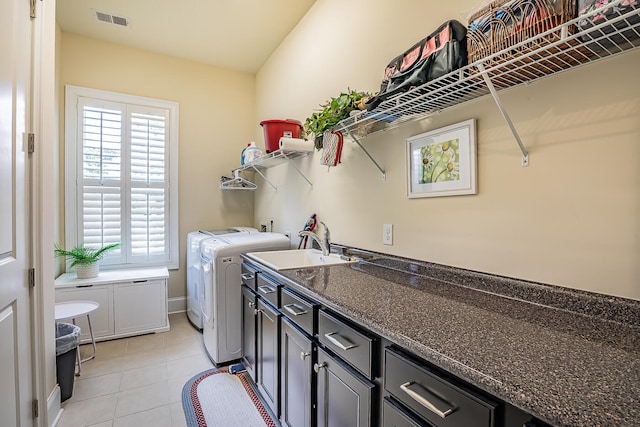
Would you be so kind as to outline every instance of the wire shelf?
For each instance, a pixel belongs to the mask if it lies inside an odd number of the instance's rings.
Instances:
[[[255,160],[247,163],[236,169],[240,171],[249,170],[256,168],[264,169],[276,166],[287,162],[291,160],[308,156],[312,151],[306,151],[284,150],[279,149],[273,152],[266,154]]]
[[[295,159],[306,157],[312,153],[312,151],[286,150],[279,149],[273,152],[266,154],[255,160],[247,163],[232,171],[235,176],[244,171],[255,171],[269,184],[277,191],[277,187],[260,171],[262,170],[288,162]],[[294,168],[303,179],[312,187],[312,182],[300,171],[300,169],[293,164]]]
[[[397,127],[404,123],[421,119],[490,94],[483,72],[490,80],[497,91],[521,85],[640,47],[640,9],[632,9],[622,13],[617,6],[628,0],[618,0],[607,5],[481,60],[385,101],[372,111],[363,111],[338,123],[333,129],[360,138]],[[578,24],[607,10],[607,19],[585,30],[579,30]],[[518,51],[519,55],[513,55],[512,51]]]

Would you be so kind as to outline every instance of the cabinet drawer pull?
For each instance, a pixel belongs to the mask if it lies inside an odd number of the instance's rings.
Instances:
[[[309,353],[301,352],[300,355],[300,359],[304,361],[304,360],[312,354]]]
[[[319,373],[319,371],[327,366],[326,363],[316,364],[318,363],[316,363],[313,368],[316,373]]]
[[[276,289],[265,285],[258,287],[258,289],[261,293],[266,294],[268,294],[276,292]]]
[[[443,419],[452,413],[458,408],[450,406],[452,405],[425,389],[421,388],[429,397],[428,399],[417,392],[408,388],[417,383],[409,381],[400,386],[400,389],[421,405]]]
[[[337,332],[333,332],[335,333],[331,333],[325,334],[325,337],[332,343],[341,349],[345,351],[349,350],[353,348],[357,347],[357,345],[352,343],[345,338],[340,336]],[[340,341],[337,337],[341,338],[343,342]]]
[[[283,307],[288,311],[288,312],[295,316],[297,316],[302,315],[307,313],[307,310],[304,310],[300,308],[295,304],[288,304]]]
[[[143,279],[145,280],[134,280],[133,283],[144,283],[148,281],[149,280]]]
[[[253,274],[249,273],[244,273],[242,274],[241,275],[241,279],[244,281],[250,281],[254,280],[255,276]]]
[[[95,286],[92,284],[88,284],[90,285],[80,285],[74,286],[77,288],[89,288]]]

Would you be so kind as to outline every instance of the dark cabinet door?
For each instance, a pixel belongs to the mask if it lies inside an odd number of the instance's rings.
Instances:
[[[324,427],[344,426],[357,427],[372,426],[372,412],[373,394],[375,385],[350,368],[338,361],[319,347],[317,363],[313,365],[317,375],[317,425]]]
[[[259,297],[257,305],[258,309],[257,324],[257,378],[256,382],[259,390],[276,417],[279,417],[279,338],[280,314]]]
[[[256,296],[248,287],[244,286],[242,288],[242,337],[243,355],[242,360],[247,372],[254,381],[256,381],[256,306]]]
[[[281,421],[283,426],[296,427],[307,427],[312,425],[312,373],[313,349],[311,340],[302,332],[296,328],[290,320],[283,318],[281,326]]]

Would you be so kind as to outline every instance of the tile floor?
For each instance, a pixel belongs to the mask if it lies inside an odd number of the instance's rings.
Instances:
[[[57,427],[134,427],[186,427],[182,406],[181,395],[183,385],[196,374],[213,367],[205,352],[202,342],[202,335],[192,327],[184,313],[169,315],[171,331],[164,333],[152,334],[97,343],[97,354],[95,359],[82,364],[82,375],[76,378],[72,397],[63,404],[64,410]],[[80,347],[83,354],[91,354],[91,345],[84,345]]]

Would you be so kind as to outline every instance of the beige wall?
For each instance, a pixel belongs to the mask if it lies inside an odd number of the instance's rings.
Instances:
[[[178,102],[180,109],[179,134],[179,199],[180,270],[170,272],[169,298],[186,296],[185,257],[186,235],[189,231],[235,225],[249,225],[253,223],[253,195],[245,192],[223,192],[218,187],[220,176],[229,174],[239,163],[241,149],[253,138],[255,117],[254,76],[108,43],[68,33],[62,33],[60,69],[60,83],[161,99]]]
[[[342,164],[329,172],[319,165],[319,155],[297,161],[313,182],[312,188],[288,165],[269,169],[268,176],[278,187],[277,192],[263,184],[256,193],[255,220],[274,219],[276,231],[299,231],[308,216],[315,211],[330,227],[334,242],[459,267],[625,297],[640,299],[640,173],[637,165],[640,154],[640,86],[635,84],[640,52],[634,52],[501,93],[503,102],[530,153],[530,167],[520,167],[520,151],[491,98],[481,99],[418,122],[367,138],[362,142],[387,171],[386,182],[354,143],[346,143]],[[279,117],[304,120],[321,102],[347,88],[376,91],[386,62],[450,18],[466,22],[466,16],[478,0],[459,0],[443,3],[442,10],[436,10],[431,2],[404,0],[390,2],[383,0],[319,0],[256,77],[257,121]],[[406,193],[405,139],[410,136],[468,119],[477,118],[478,164],[478,195],[407,200]],[[394,224],[394,246],[382,246],[382,223]],[[261,128],[255,126],[256,142],[263,143]]]

